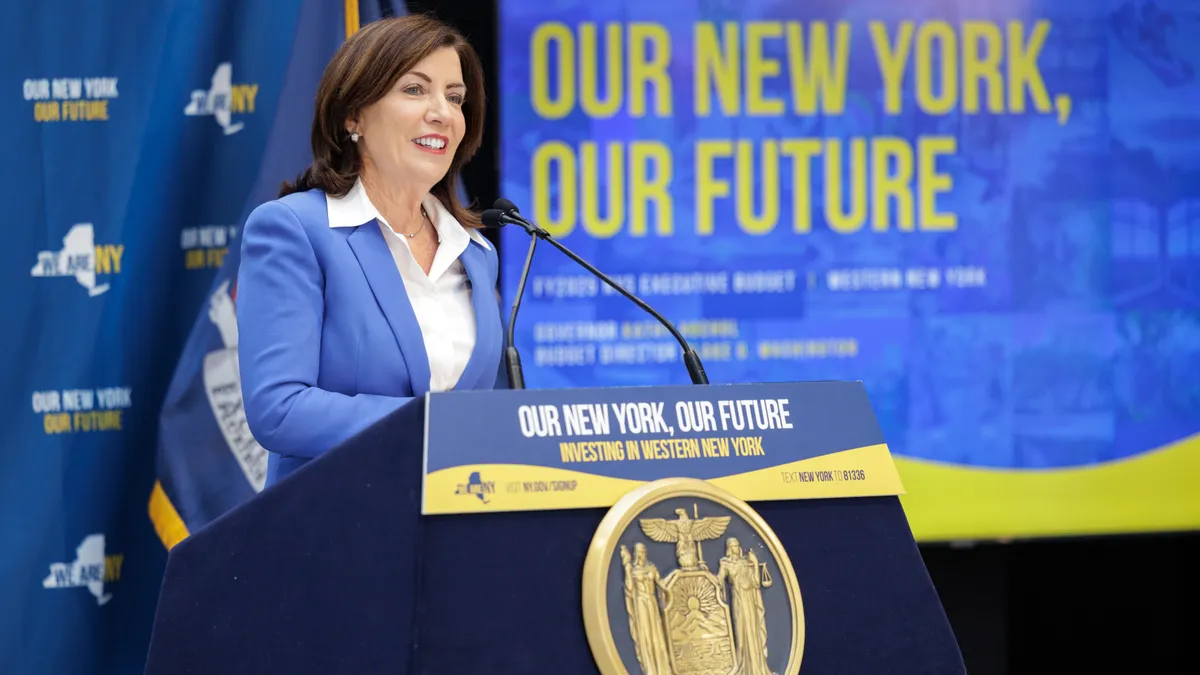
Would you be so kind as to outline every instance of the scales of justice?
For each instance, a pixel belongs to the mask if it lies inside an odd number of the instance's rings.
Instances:
[[[682,508],[675,509],[676,519],[652,518],[638,519],[643,533],[656,543],[675,543],[678,568],[663,577],[654,563],[648,560],[645,543],[635,542],[632,555],[624,544],[619,548],[624,571],[624,593],[630,632],[643,675],[774,675],[767,664],[767,629],[762,590],[773,583],[766,563],[761,563],[753,550],[744,550],[737,538],[728,537],[715,575],[703,559],[702,541],[721,538],[730,523],[730,516],[700,518],[695,503],[692,517]]]

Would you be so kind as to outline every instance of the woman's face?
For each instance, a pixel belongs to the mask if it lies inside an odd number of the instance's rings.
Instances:
[[[392,180],[409,180],[431,187],[443,178],[448,170],[465,131],[465,122],[462,105],[467,94],[458,53],[452,47],[445,47],[431,54],[402,76],[385,96],[362,111],[356,125],[352,120],[346,127],[349,132],[357,131],[360,136],[358,144],[366,160],[384,176]]]

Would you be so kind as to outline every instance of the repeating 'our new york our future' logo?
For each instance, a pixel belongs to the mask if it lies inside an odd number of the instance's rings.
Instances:
[[[232,62],[223,62],[218,65],[212,74],[209,89],[194,89],[183,111],[186,116],[211,116],[221,128],[226,136],[235,134],[244,127],[244,122],[235,121],[234,117],[254,113],[259,85],[255,83],[234,83]]]

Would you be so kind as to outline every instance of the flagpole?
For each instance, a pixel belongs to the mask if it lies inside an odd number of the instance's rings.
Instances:
[[[360,24],[358,0],[344,0],[345,28],[345,33],[347,39],[359,30]]]

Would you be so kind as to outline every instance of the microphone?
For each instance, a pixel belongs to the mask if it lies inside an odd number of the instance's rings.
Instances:
[[[518,351],[515,344],[514,329],[517,315],[539,237],[533,236],[530,241],[528,251],[510,314],[507,330],[507,346],[505,352],[505,366],[511,389],[524,389],[525,385]],[[499,228],[506,225],[503,212],[498,209],[488,209],[483,212],[482,217],[484,225],[489,228]]]
[[[508,329],[509,341],[508,355],[511,382],[512,363],[515,359],[518,374],[520,368],[513,338],[513,331],[516,315],[532,260],[535,245],[538,239],[543,239],[652,316],[669,331],[679,344],[683,353],[683,360],[693,384],[700,385],[710,384],[698,355],[674,325],[646,303],[552,237],[548,232],[522,217],[517,208],[511,201],[501,198],[494,202],[494,208],[483,212],[484,224],[489,227],[502,227],[509,224],[519,225],[531,236],[531,243],[518,288]]]

